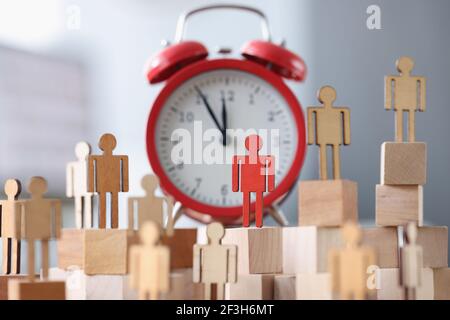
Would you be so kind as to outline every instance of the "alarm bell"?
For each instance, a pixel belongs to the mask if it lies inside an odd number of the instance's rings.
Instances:
[[[245,6],[235,5],[212,5],[195,9],[181,15],[178,20],[174,44],[167,47],[149,59],[146,70],[147,78],[150,84],[153,84],[167,80],[179,70],[191,64],[207,58],[208,54],[207,48],[199,42],[195,41],[187,41],[183,40],[185,28],[188,18],[195,14],[206,11],[217,9],[231,9],[247,11],[258,15],[261,19],[261,26],[264,40],[254,40],[249,42],[244,45],[241,51],[242,56],[246,59],[262,65],[284,78],[301,81],[306,77],[306,66],[302,59],[297,55],[283,47],[283,45],[277,45],[271,42],[271,38],[268,21],[264,13],[257,9]]]

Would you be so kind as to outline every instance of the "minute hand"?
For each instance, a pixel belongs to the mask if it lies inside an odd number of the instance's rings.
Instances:
[[[223,129],[219,123],[207,100],[206,97],[196,85],[195,88],[195,89],[199,95],[209,114],[210,115],[219,131],[223,132]]]

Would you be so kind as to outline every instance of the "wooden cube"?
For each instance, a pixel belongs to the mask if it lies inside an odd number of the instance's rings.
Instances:
[[[381,184],[392,185],[425,185],[427,178],[426,172],[427,164],[427,148],[426,143],[421,142],[407,143],[386,142],[382,144],[381,157]]]
[[[399,280],[400,272],[398,268],[387,268],[385,269],[381,268],[376,271],[376,280],[375,300],[404,300],[404,290],[399,284]],[[424,268],[422,271],[422,286],[417,289],[417,300],[430,300],[434,299],[434,289],[433,270],[430,268]]]
[[[310,225],[319,226],[341,226],[348,221],[358,222],[358,200],[357,183],[349,180],[313,180],[311,181],[302,181],[299,185],[299,214],[298,218],[300,226],[306,226]]]
[[[450,300],[450,268],[438,268],[440,269],[435,269],[433,270],[434,274],[434,299],[437,300]]]
[[[14,279],[9,281],[8,286],[8,299],[11,300],[65,300],[65,281],[42,281],[30,282],[23,280]]]
[[[243,275],[239,274],[238,278],[236,283],[230,283],[226,284],[225,289],[225,300],[273,300],[274,288],[274,274],[247,274]]]
[[[447,226],[428,226],[424,227],[418,227],[417,244],[422,246],[423,251],[423,255],[424,267],[435,268],[442,268],[448,266],[448,230]]]
[[[136,243],[135,236],[129,236],[128,230],[110,229],[62,229],[61,238],[57,241],[58,261],[58,267],[64,269],[72,267],[79,267],[88,275],[122,275],[127,273],[128,255],[129,248],[132,243]]]
[[[283,228],[283,273],[291,274],[304,273],[311,273],[326,272],[328,267],[328,251],[333,248],[340,248],[343,243],[340,228],[334,227],[301,226],[303,227],[287,227]]]
[[[0,275],[0,301],[3,300],[8,300],[8,282],[11,280],[23,280],[23,281],[27,279],[27,275]]]
[[[395,226],[404,225],[410,222],[414,222],[421,226],[423,225],[423,190],[422,186],[403,186],[381,185],[376,185],[376,224],[380,226]]]
[[[238,274],[243,275],[249,274],[282,273],[282,228],[278,227],[269,227],[257,228],[253,227],[251,228],[226,228],[225,235],[222,241],[223,244],[233,244],[238,246]]]
[[[200,283],[193,283],[193,272],[191,268],[186,269],[179,269],[171,271],[170,286],[170,291],[165,295],[160,298],[163,300],[204,300],[204,284]]]
[[[296,300],[329,300],[333,299],[332,287],[331,282],[331,275],[328,273],[311,273],[307,274],[296,274]]]
[[[171,237],[163,236],[161,242],[170,248],[170,260],[171,268],[174,269],[192,268],[193,264],[193,247],[197,242],[197,229],[193,228],[189,229],[187,228],[185,229],[174,229],[174,235]]]
[[[296,280],[296,276],[294,275],[288,275],[284,274],[282,275],[275,275],[274,280],[274,300],[295,300],[296,298],[295,286]]]

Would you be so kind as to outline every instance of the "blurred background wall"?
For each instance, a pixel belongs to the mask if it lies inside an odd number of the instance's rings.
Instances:
[[[73,148],[78,139],[90,141],[98,153],[97,140],[106,131],[116,134],[118,141],[117,153],[130,154],[130,194],[140,194],[139,178],[150,170],[145,150],[145,128],[150,105],[162,86],[148,86],[143,74],[143,67],[148,57],[161,49],[160,40],[172,40],[178,15],[187,9],[217,2],[213,1],[153,0],[96,0],[0,0],[0,166],[1,181],[13,175],[25,180],[36,173],[48,177],[51,196],[64,197],[65,162],[74,158]],[[450,12],[450,2],[445,0],[344,0],[340,1],[326,0],[244,0],[230,2],[258,7],[268,15],[275,42],[286,39],[287,47],[303,57],[309,68],[308,79],[303,84],[289,83],[304,107],[316,104],[315,92],[321,85],[330,84],[336,88],[338,96],[336,105],[350,106],[352,114],[352,145],[342,149],[343,177],[359,182],[359,214],[364,222],[373,223],[375,186],[379,182],[380,144],[394,138],[394,114],[384,111],[383,76],[395,73],[395,60],[401,55],[409,55],[416,60],[415,74],[428,76],[427,111],[417,115],[417,140],[428,142],[428,183],[425,188],[425,219],[429,224],[450,225],[450,189],[450,148],[446,138],[450,136],[450,92],[448,88],[450,69],[450,21],[447,17]],[[260,37],[258,19],[244,14],[223,11],[193,18],[187,33],[187,38],[201,40],[213,52],[218,45],[233,47],[235,57],[244,42]],[[317,149],[311,146],[300,178],[307,179],[317,178]],[[381,13],[381,29],[370,30],[365,23],[370,15],[366,11],[370,5],[378,5]],[[282,207],[292,224],[296,223],[297,195],[295,191]],[[65,206],[65,226],[73,225],[72,206]],[[12,78],[18,86],[15,94],[10,93]],[[185,218],[180,223],[187,225],[194,223]],[[36,67],[24,68],[26,63]],[[122,209],[126,200],[122,197]],[[121,222],[126,223],[123,214]]]

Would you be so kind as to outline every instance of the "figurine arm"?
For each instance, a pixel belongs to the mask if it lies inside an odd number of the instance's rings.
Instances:
[[[22,235],[21,232],[22,218],[21,213],[22,207],[20,201],[19,203],[15,203],[14,208],[14,212],[13,217],[15,225],[14,230],[14,238],[17,239],[21,239]]]
[[[350,112],[348,108],[343,108],[342,111],[343,116],[343,120],[344,140],[344,145],[349,145],[351,142],[351,135],[350,116]]]
[[[392,83],[395,83],[395,78],[391,76],[386,76],[385,79],[385,110],[391,110],[392,108]]]
[[[96,157],[94,156],[89,156],[88,159],[88,192],[96,192],[95,188],[96,182]]]
[[[419,86],[420,102],[419,111],[424,112],[426,109],[426,78],[424,77],[420,77],[418,80]]]
[[[233,155],[232,168],[232,191],[235,192],[239,191],[239,185],[240,165],[240,157],[235,155],[234,157]]]
[[[167,211],[167,219],[166,228],[165,228],[167,236],[173,236],[174,232],[174,222],[173,215],[174,199],[170,196],[166,196],[165,199]]]
[[[159,258],[159,272],[158,279],[160,279],[160,283],[159,290],[162,291],[168,291],[170,286],[170,256],[169,251],[166,247],[162,247],[160,251]]]
[[[121,168],[122,186],[122,192],[128,192],[129,190],[129,175],[128,160],[128,156],[122,156],[121,159]]]
[[[317,116],[316,109],[311,107],[307,109],[307,117],[308,135],[308,145],[310,145],[314,144],[314,137],[315,139],[314,130],[315,125],[313,122],[313,114],[316,114],[316,118]]]
[[[66,196],[70,198],[73,197],[74,193],[73,182],[73,169],[74,171],[73,165],[69,163],[66,168]]]
[[[235,246],[230,246],[229,250],[228,263],[228,282],[234,283],[237,282],[237,247]]]
[[[267,168],[268,182],[267,191],[270,192],[274,190],[275,188],[275,158],[274,156],[271,156],[267,157]]]
[[[329,251],[328,258],[328,269],[331,276],[331,283],[332,291],[337,291],[339,288],[339,256],[337,251],[333,249]]]
[[[200,283],[201,279],[201,264],[202,266],[201,257],[201,246],[199,245],[194,245],[193,252],[193,282],[196,283]]]
[[[138,249],[135,245],[131,247],[130,252],[129,262],[130,274],[130,287],[136,289],[138,288],[139,280],[139,267],[138,269],[139,263],[139,253]]]
[[[4,223],[3,219],[3,215],[2,211],[3,209],[2,205],[2,201],[0,201],[0,239],[2,236],[2,224]]]
[[[134,230],[135,219],[134,218],[134,206],[136,202],[136,198],[128,198],[128,230]]]
[[[61,205],[61,201],[57,200],[56,200],[51,204],[53,205],[54,213],[55,238],[58,239],[60,238],[62,225],[62,220]]]
[[[417,260],[418,271],[417,269],[418,275],[418,283],[420,287],[422,283],[423,264],[423,253],[422,248],[419,247],[418,254],[417,252],[417,256],[418,262]]]

